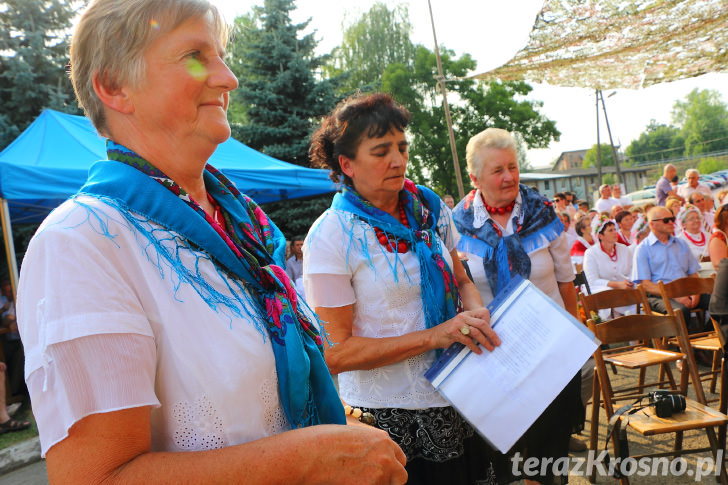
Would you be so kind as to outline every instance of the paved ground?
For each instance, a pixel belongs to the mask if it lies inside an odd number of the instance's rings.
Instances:
[[[645,476],[634,475],[630,483],[641,484],[675,484],[700,483],[715,483],[715,475],[699,476],[708,473],[708,469],[712,463],[709,452],[684,456],[685,463],[665,461],[664,465],[653,461],[649,464],[655,468],[656,473]],[[674,434],[667,434],[645,438],[633,430],[629,430],[628,435],[630,454],[638,455],[658,451],[671,451],[674,444]],[[685,432],[683,449],[708,447],[708,440],[704,431]],[[620,368],[617,375],[612,377],[612,381],[615,386],[637,383],[637,372]],[[606,417],[602,408],[600,413],[599,434],[599,443],[600,451],[604,449],[604,442],[606,435]],[[583,485],[589,483],[586,476],[582,474],[570,473],[569,484]],[[611,484],[618,483],[614,479],[608,476],[597,476],[597,484]],[[718,395],[710,393],[708,382],[704,382],[703,387],[708,400],[717,399]],[[581,433],[581,438],[588,443],[588,438],[591,427],[587,420],[586,429]],[[647,382],[656,380],[656,371],[648,372]],[[572,455],[576,457],[587,458],[589,453],[585,452]],[[638,467],[635,471],[639,473],[648,467],[642,468]],[[679,373],[673,367],[673,372],[677,379]],[[587,407],[587,416],[590,416],[591,406]],[[717,402],[709,403],[710,406],[717,407]],[[707,367],[701,367],[700,371],[706,371]],[[690,390],[690,395],[694,397],[694,393]],[[669,466],[673,467],[671,473]]]
[[[45,460],[41,460],[9,473],[5,475],[0,476],[0,485],[44,485],[48,483]]]

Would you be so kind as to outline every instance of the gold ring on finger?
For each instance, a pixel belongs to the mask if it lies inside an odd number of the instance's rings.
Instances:
[[[469,325],[465,325],[461,327],[460,331],[463,335],[467,336],[471,333],[471,329]]]

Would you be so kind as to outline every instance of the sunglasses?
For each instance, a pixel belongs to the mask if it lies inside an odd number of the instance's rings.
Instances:
[[[677,220],[676,219],[675,217],[664,217],[666,218],[662,218],[654,219],[652,222],[660,221],[664,223],[665,224],[673,223]]]

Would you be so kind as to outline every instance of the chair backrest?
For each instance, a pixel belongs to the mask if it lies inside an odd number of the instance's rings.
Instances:
[[[575,263],[574,264],[574,269],[576,274],[582,273],[583,271],[583,264]]]
[[[588,283],[587,279],[583,271],[581,272],[575,273],[575,278],[573,282],[575,287],[579,288],[583,285],[585,288],[587,294],[591,294],[591,290]]]
[[[727,346],[728,340],[726,337],[726,332],[725,334],[723,329],[721,323],[726,321],[719,317],[717,320],[712,314],[710,318],[717,336],[719,340],[720,344],[723,349],[727,349],[726,344]],[[726,323],[723,323],[724,328]]]
[[[715,277],[711,275],[710,277],[701,278],[699,277],[688,277],[680,278],[669,283],[658,282],[658,286],[664,289],[664,294],[669,298],[674,298],[697,294],[712,294],[715,280]]]
[[[603,344],[610,344],[636,340],[652,340],[658,349],[663,349],[661,341],[668,337],[676,337],[681,351],[685,356],[686,364],[691,378],[698,402],[705,403],[705,396],[699,376],[692,349],[688,341],[687,332],[684,325],[682,313],[675,315],[662,316],[654,315],[632,315],[620,317],[598,324],[591,319],[587,321],[588,327]],[[605,392],[605,396],[612,396],[613,392],[600,347],[598,347],[594,354],[600,385]],[[612,415],[614,411],[611,399],[604,399],[608,417]],[[680,390],[681,394],[686,395],[688,383],[686,379],[681,379]]]
[[[675,313],[670,300],[676,298],[692,295],[701,294],[712,294],[715,280],[714,276],[704,278],[696,277],[686,277],[678,279],[666,284],[658,280],[658,285],[667,313],[671,315]]]
[[[603,291],[588,295],[581,295],[582,305],[587,315],[591,315],[591,312],[597,312],[602,309],[610,309],[623,306],[635,305],[636,313],[639,313],[640,304],[643,308],[646,314],[649,310],[649,305],[644,294],[640,291],[639,286],[632,289],[612,289]]]

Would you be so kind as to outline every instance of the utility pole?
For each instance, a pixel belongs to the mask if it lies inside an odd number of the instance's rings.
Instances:
[[[450,144],[453,158],[453,162],[458,189],[459,200],[463,199],[465,195],[464,191],[462,178],[452,125],[451,117],[447,97],[447,92],[445,84],[445,80],[443,71],[435,29],[434,19],[430,0],[428,0],[428,4],[435,47],[436,58],[438,70],[438,74],[435,78],[438,82],[442,91],[444,108]]]
[[[597,145],[597,189],[602,183],[602,177],[601,164],[602,160],[601,155],[600,130],[599,125],[599,90],[595,90],[596,108],[596,123]],[[592,200],[592,205],[594,202]]]
[[[619,161],[616,149],[613,142],[611,131],[607,115],[603,94],[601,90],[599,90],[599,96],[601,97],[602,107],[604,113],[605,121],[607,127],[610,143],[614,159],[616,172],[617,183],[621,183],[622,179],[620,169]],[[626,185],[625,188],[626,191]]]

